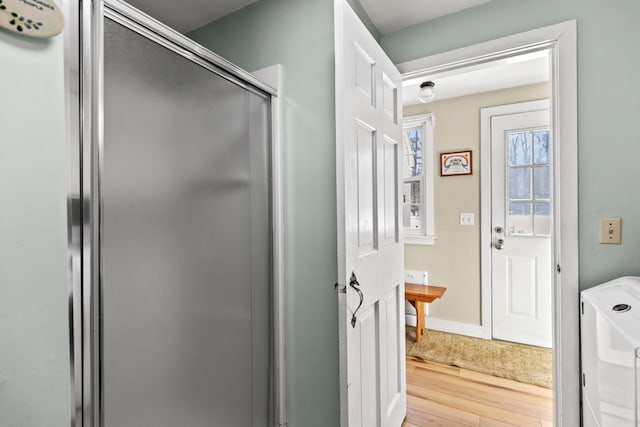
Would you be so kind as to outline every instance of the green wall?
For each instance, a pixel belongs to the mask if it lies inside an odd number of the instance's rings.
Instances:
[[[66,251],[66,171],[65,167],[63,49],[62,35],[46,41],[25,38],[0,29],[0,197],[1,202],[0,217],[0,426],[70,426],[70,394]]]
[[[352,8],[376,40],[380,41],[381,35],[379,31],[375,25],[371,20],[369,16],[364,8],[361,3],[357,0],[346,0],[347,2]]]
[[[288,422],[291,427],[316,427],[338,426],[339,416],[337,297],[333,286],[337,276],[335,163],[333,2],[329,0],[263,0],[189,34],[194,39],[231,61],[248,70],[255,70],[277,63],[283,65],[283,145],[285,169],[286,263],[287,297],[286,304],[288,400]]]
[[[640,145],[638,141],[637,116],[640,111],[640,84],[637,79],[640,66],[637,44],[640,39],[640,2],[633,0],[615,0],[607,2],[592,0],[539,0],[534,2],[521,0],[494,0],[483,5],[382,36],[382,46],[392,59],[397,63],[576,18],[578,26],[578,67],[579,173],[580,287],[584,289],[621,275],[640,275],[640,195],[637,188],[640,181],[640,169],[633,162],[640,157]],[[622,217],[622,245],[602,245],[598,243],[599,217]]]

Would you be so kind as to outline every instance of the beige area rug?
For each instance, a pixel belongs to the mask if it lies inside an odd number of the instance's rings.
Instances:
[[[487,340],[430,330],[426,330],[419,343],[415,343],[415,327],[406,326],[406,350],[407,356],[454,366],[504,378],[552,389],[552,350],[497,340]]]

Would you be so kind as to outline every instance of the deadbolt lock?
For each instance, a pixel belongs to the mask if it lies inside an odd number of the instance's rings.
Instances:
[[[499,234],[503,233],[504,232],[504,228],[501,226],[496,226],[495,228],[495,232]]]

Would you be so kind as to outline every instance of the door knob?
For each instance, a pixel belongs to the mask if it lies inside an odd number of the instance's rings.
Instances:
[[[504,239],[500,238],[496,239],[496,240],[494,245],[497,250],[499,250],[503,249],[504,243]]]

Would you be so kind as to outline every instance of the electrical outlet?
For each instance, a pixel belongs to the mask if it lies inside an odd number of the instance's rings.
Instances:
[[[471,226],[475,224],[475,222],[474,213],[463,213],[462,211],[459,215],[459,224],[462,225],[469,225]]]
[[[425,271],[405,270],[404,275],[404,279],[406,283],[419,284],[428,284],[428,273]]]
[[[621,218],[602,218],[600,221],[600,244],[621,244]]]

